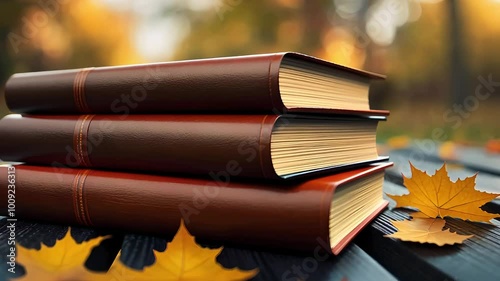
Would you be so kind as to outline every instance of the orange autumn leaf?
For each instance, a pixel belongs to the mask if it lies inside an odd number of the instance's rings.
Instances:
[[[26,274],[19,278],[13,279],[17,281],[66,281],[64,280],[81,281],[92,280],[91,277],[92,274],[85,269],[84,264],[92,249],[100,243],[105,237],[100,237],[78,244],[71,236],[70,229],[62,239],[57,241],[52,248],[42,244],[40,250],[34,249],[28,249],[18,245],[17,248],[17,261],[26,269]]]
[[[442,230],[445,225],[445,219],[429,218],[423,219],[417,218],[412,220],[396,221],[391,221],[394,226],[399,230],[391,235],[386,235],[384,236],[399,239],[405,241],[424,243],[431,243],[440,246],[446,245],[461,244],[465,240],[472,237],[474,235],[461,235],[452,232],[448,229]]]
[[[475,182],[476,174],[463,180],[459,179],[455,182],[451,181],[447,173],[445,165],[438,169],[434,175],[430,176],[424,172],[417,169],[410,163],[412,177],[410,178],[403,176],[405,185],[410,193],[402,196],[387,195],[396,201],[398,207],[409,207],[416,208],[420,211],[411,215],[420,218],[453,217],[472,221],[487,222],[499,216],[498,214],[493,214],[483,211],[480,207],[486,203],[496,198],[499,194],[488,193],[479,191],[475,189]]]
[[[495,154],[500,154],[500,139],[496,139],[488,141],[485,147],[486,151],[489,153]]]
[[[140,281],[182,281],[215,280],[225,281],[223,280],[247,280],[253,277],[258,273],[258,269],[248,270],[241,270],[237,268],[229,269],[222,267],[216,260],[217,255],[222,251],[222,248],[212,249],[202,247],[195,243],[195,239],[188,231],[182,221],[180,227],[172,242],[167,244],[167,249],[163,252],[155,251],[156,260],[154,264],[146,267],[142,270],[131,269],[123,264],[120,260],[120,254],[118,255],[110,269],[106,274],[95,274],[92,280],[108,280],[125,281],[129,280]]]

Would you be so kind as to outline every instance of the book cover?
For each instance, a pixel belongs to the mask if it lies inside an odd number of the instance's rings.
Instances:
[[[176,233],[182,218],[191,233],[198,238],[272,249],[310,251],[320,246],[330,249],[332,254],[338,254],[357,233],[388,204],[382,197],[384,170],[393,163],[379,164],[308,180],[279,185],[266,182],[226,182],[203,179],[159,176],[83,169],[56,169],[49,167],[18,165],[9,167],[0,167],[1,192],[6,196],[8,191],[7,174],[14,169],[16,176],[16,214],[18,218],[132,231],[159,235]],[[1,215],[7,215],[7,199],[0,202]]]

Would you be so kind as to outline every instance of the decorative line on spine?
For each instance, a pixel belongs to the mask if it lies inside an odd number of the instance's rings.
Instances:
[[[83,171],[81,170],[79,170],[77,174],[75,176],[73,180],[72,187],[73,208],[74,214],[76,219],[79,224],[83,224],[83,220],[81,219],[78,207],[78,187],[81,175]]]
[[[84,196],[84,187],[85,181],[87,177],[90,172],[90,170],[86,170],[81,174],[80,178],[77,191],[78,195],[78,202],[79,212],[84,225],[88,226],[92,226],[92,222],[91,222],[89,213],[88,212],[88,207],[86,203],[86,199]]]
[[[79,170],[74,179],[72,185],[73,210],[76,219],[79,224],[89,226],[94,226],[90,219],[90,215],[88,209],[86,197],[84,195],[84,187],[85,181],[87,177],[91,170]]]
[[[75,127],[73,139],[73,143],[75,154],[76,159],[79,166],[88,167],[92,166],[89,156],[88,147],[88,131],[90,127],[91,122],[95,115],[81,115],[75,125]]]
[[[79,71],[75,76],[74,82],[73,85],[73,93],[75,106],[79,112],[84,113],[91,113],[91,109],[88,105],[85,95],[85,82],[88,75],[93,68],[94,67],[89,67],[91,68],[84,68]]]

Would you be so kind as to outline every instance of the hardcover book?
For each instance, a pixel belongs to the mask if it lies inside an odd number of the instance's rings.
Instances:
[[[0,160],[39,165],[49,165],[57,167],[86,167],[119,170],[190,174],[218,177],[235,177],[285,179],[323,173],[387,159],[378,156],[376,146],[376,126],[384,117],[359,118],[287,115],[103,115],[31,116],[9,115],[0,120],[0,135],[9,137],[0,139]]]
[[[274,184],[262,182],[228,182],[191,178],[172,177],[81,169],[71,169],[21,165],[13,166],[16,174],[16,217],[65,224],[75,224],[161,235],[176,233],[182,218],[189,231],[198,238],[229,243],[268,248],[304,251],[312,251],[319,247],[327,248],[334,254],[338,254],[356,234],[388,205],[381,195],[384,179],[384,169],[393,164],[385,163],[302,181],[297,181],[286,184]],[[0,167],[0,187],[5,199],[9,189],[8,179],[9,167]],[[0,200],[1,216],[8,213],[8,200]]]
[[[368,97],[370,81],[385,78],[381,75],[353,69],[298,53],[276,53],[268,54],[193,60],[149,64],[77,69],[14,74],[6,84],[6,102],[11,111],[17,113],[60,114],[79,114],[102,113],[108,114],[197,112],[234,113],[275,113],[318,112],[375,115],[387,115],[388,111],[370,110]]]

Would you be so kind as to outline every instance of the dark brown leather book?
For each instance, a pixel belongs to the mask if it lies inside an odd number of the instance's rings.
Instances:
[[[329,112],[352,114],[387,115],[388,111],[370,110],[368,96],[370,80],[383,78],[383,76],[346,67],[298,53],[277,53],[269,54],[218,58],[136,65],[91,68],[15,74],[7,82],[5,91],[7,104],[12,112],[45,114],[108,113],[112,114],[194,112],[205,112],[260,113]]]
[[[16,218],[48,221],[53,223],[76,224],[162,235],[175,233],[182,218],[191,234],[202,239],[269,248],[305,251],[323,251],[327,249],[337,255],[357,233],[382,210],[387,206],[387,201],[383,200],[382,189],[384,178],[384,169],[393,164],[385,163],[286,185],[272,185],[261,182],[220,182],[209,180],[159,176],[79,169],[54,169],[50,167],[24,166],[0,167],[0,189],[4,200],[0,200],[0,214],[10,216],[9,212],[13,211]],[[15,193],[15,211],[9,209],[7,195]],[[14,183],[8,183],[9,178],[14,178]]]
[[[196,174],[229,181],[232,177],[243,177],[283,179],[314,174],[379,160],[376,148],[376,129],[378,121],[384,118],[332,118],[312,116],[283,115],[104,115],[30,116],[10,115],[0,120],[0,136],[7,136],[0,139],[0,160],[58,167],[87,167],[109,169],[192,174]]]

